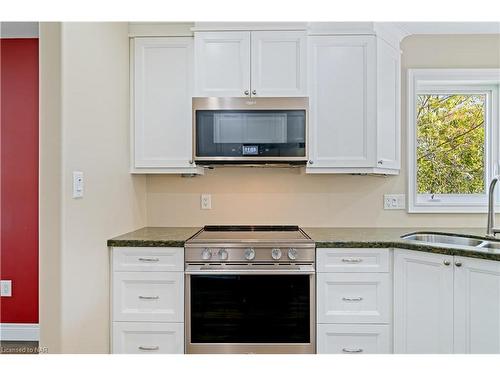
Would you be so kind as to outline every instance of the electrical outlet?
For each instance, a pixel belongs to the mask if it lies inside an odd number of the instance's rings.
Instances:
[[[0,283],[0,296],[3,297],[11,297],[12,295],[12,280],[1,280]]]
[[[384,209],[387,210],[401,210],[405,209],[405,194],[384,194]]]
[[[212,209],[211,200],[211,195],[209,194],[202,194],[200,199],[201,209],[208,210]]]

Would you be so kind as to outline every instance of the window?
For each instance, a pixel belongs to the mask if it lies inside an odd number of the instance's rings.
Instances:
[[[488,184],[494,174],[499,173],[498,124],[498,84],[500,80],[500,71],[495,69],[473,70],[420,69],[409,71],[408,79],[409,117],[408,155],[409,165],[409,212],[486,212]]]

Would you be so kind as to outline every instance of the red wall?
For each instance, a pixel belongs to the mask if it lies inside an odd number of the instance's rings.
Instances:
[[[0,184],[1,193],[0,270],[1,279],[12,279],[12,297],[0,297],[0,323],[38,323],[38,39],[0,39],[0,119],[0,151],[1,155]]]

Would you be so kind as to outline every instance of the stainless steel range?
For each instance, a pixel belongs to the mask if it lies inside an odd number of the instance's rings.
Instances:
[[[186,353],[315,353],[315,244],[298,226],[206,226],[185,243],[185,295]]]

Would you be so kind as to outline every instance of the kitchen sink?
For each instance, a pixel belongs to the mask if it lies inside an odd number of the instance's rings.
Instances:
[[[468,246],[475,247],[481,245],[486,241],[482,240],[459,235],[444,234],[422,233],[415,233],[402,236],[401,238],[407,240],[419,241],[434,244],[447,244],[463,246]]]

